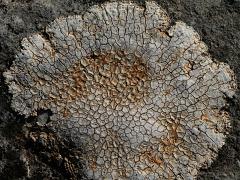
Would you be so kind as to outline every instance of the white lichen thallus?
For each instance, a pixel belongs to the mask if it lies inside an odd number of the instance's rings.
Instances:
[[[166,12],[154,2],[146,2],[146,7],[142,7],[133,3],[121,2],[112,2],[91,7],[87,12],[82,15],[62,17],[55,20],[46,29],[49,39],[44,38],[41,34],[35,34],[23,39],[22,44],[23,48],[16,57],[10,69],[4,75],[10,91],[13,95],[12,106],[18,112],[27,116],[36,114],[38,109],[48,109],[52,110],[51,122],[46,124],[62,137],[69,137],[77,145],[83,149],[82,159],[85,173],[89,178],[98,179],[194,179],[201,167],[208,166],[216,156],[216,152],[223,146],[230,122],[228,113],[222,111],[226,103],[224,96],[232,97],[236,89],[234,74],[227,64],[214,62],[208,53],[206,45],[201,41],[199,36],[193,29],[181,21],[169,26],[169,18]]]

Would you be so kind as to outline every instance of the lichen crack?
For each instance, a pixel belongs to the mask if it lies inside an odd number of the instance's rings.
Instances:
[[[170,19],[166,12],[154,2],[146,2],[146,7],[141,7],[133,3],[125,2],[110,2],[99,5],[95,5],[82,15],[63,17],[56,19],[46,29],[48,40],[38,33],[23,39],[22,43],[23,49],[18,54],[10,69],[4,73],[9,90],[13,94],[12,107],[21,114],[26,116],[35,115],[39,109],[48,109],[52,111],[51,121],[47,125],[62,137],[69,137],[79,147],[84,150],[81,158],[87,177],[94,179],[192,179],[196,178],[199,169],[204,166],[208,166],[216,156],[218,149],[223,146],[230,123],[229,113],[223,110],[227,104],[225,97],[232,97],[236,90],[236,85],[234,73],[227,64],[213,61],[208,53],[206,45],[202,42],[198,34],[189,26],[182,22],[177,22],[170,27]]]

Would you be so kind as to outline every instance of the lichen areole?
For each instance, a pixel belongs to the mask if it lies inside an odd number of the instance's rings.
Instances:
[[[23,39],[22,44],[23,48],[18,54],[10,69],[4,73],[9,90],[13,94],[12,103],[13,109],[26,116],[35,115],[39,109],[50,109],[53,114],[47,126],[53,129],[60,137],[69,138],[84,151],[81,158],[86,176],[90,179],[195,179],[201,167],[208,167],[217,154],[219,148],[223,146],[230,124],[229,114],[224,110],[227,105],[226,98],[231,98],[236,90],[234,74],[228,65],[213,60],[208,53],[207,47],[193,29],[182,22],[176,22],[173,26],[169,25],[170,19],[165,11],[154,2],[146,2],[145,8],[129,2],[112,2],[92,7],[82,15],[71,16],[59,18],[52,22],[46,29],[45,34],[37,33]]]

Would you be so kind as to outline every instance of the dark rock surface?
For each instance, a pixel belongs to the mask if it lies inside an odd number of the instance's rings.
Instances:
[[[0,179],[85,179],[81,171],[81,164],[77,163],[78,155],[81,151],[76,149],[72,143],[60,139],[43,126],[48,118],[49,112],[39,112],[39,116],[26,119],[13,111],[10,107],[11,96],[8,92],[2,74],[11,64],[17,51],[21,48],[20,43],[21,39],[34,32],[43,31],[45,26],[56,18],[60,16],[79,14],[92,5],[104,2],[103,0],[0,0]],[[209,50],[213,57],[221,61],[228,63],[235,72],[238,80],[238,85],[240,85],[240,0],[158,0],[159,4],[164,7],[172,18],[172,21],[181,20],[194,27],[208,46]],[[239,107],[240,97],[239,92],[234,99],[229,99],[229,110],[232,116],[232,129],[223,148],[219,153],[219,155],[210,168],[201,170],[200,174],[198,179],[223,179],[229,180],[240,179],[240,109]],[[138,0],[137,2],[144,5],[144,1]]]

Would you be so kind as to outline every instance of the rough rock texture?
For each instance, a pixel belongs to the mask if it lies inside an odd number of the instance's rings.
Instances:
[[[210,48],[210,52],[217,58],[223,61],[227,61],[235,70],[237,77],[239,77],[237,69],[239,68],[238,61],[239,33],[239,3],[234,1],[192,1],[187,0],[183,1],[164,1],[158,2],[169,12],[171,16],[177,20],[181,19],[193,26],[201,35]],[[59,15],[79,14],[84,9],[91,4],[95,4],[95,2],[90,2],[58,1],[18,1],[14,2],[8,1],[3,1],[1,5],[1,52],[1,72],[5,71],[10,62],[14,59],[13,57],[16,53],[15,48],[19,47],[19,40],[38,30],[43,30],[43,27]],[[26,149],[35,154],[36,158],[28,157],[31,160],[36,159],[35,163],[27,162],[31,164],[29,171],[38,172],[39,178],[50,177],[59,179],[63,179],[68,177],[62,170],[62,166],[53,165],[42,158],[44,154],[48,154],[46,150],[38,150],[34,151],[22,142],[17,141],[16,138],[24,139],[19,135],[26,133],[27,129],[31,129],[31,125],[26,128],[21,129],[21,126],[25,123],[22,117],[17,115],[9,110],[9,104],[10,96],[6,93],[8,89],[1,83],[1,130],[3,138],[1,138],[2,143],[1,154],[2,160],[1,167],[3,170],[1,176],[4,179],[27,178],[27,173],[25,163],[21,163],[25,158],[18,158],[28,156],[22,149]],[[210,169],[202,171],[201,175],[199,179],[239,179],[239,144],[239,122],[237,118],[239,111],[237,101],[233,101],[229,99],[230,107],[224,110],[230,111],[233,116],[232,124],[233,124],[232,132],[228,137],[227,143],[221,151],[217,160]],[[12,174],[8,169],[14,168],[17,163],[20,171]],[[32,119],[27,119],[31,124],[33,123]],[[30,174],[29,178],[37,178]],[[62,151],[59,153],[65,156]],[[51,157],[47,160],[51,161]],[[53,153],[56,150],[52,149]]]
[[[69,137],[78,147],[82,149],[81,160],[84,172],[88,178],[101,179],[194,179],[202,166],[208,167],[223,144],[230,124],[228,112],[224,110],[227,105],[226,98],[232,98],[236,91],[235,77],[229,66],[223,63],[214,62],[208,54],[206,45],[201,41],[199,36],[193,29],[182,22],[176,22],[174,26],[169,26],[169,18],[164,10],[154,2],[146,2],[145,8],[133,3],[119,3],[115,2],[94,6],[82,15],[65,17],[57,19],[47,27],[45,37],[38,33],[23,39],[21,52],[17,54],[16,59],[10,69],[4,73],[9,90],[13,94],[12,107],[22,115],[37,115],[37,111],[41,109],[52,111],[51,121],[45,125],[51,128],[62,138]]]

